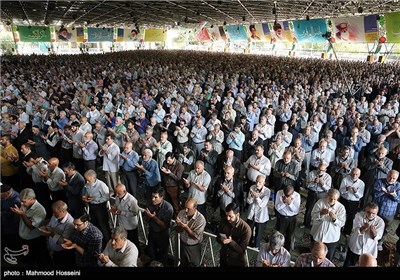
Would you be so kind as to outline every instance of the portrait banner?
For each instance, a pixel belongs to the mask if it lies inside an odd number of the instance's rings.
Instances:
[[[249,41],[270,41],[271,37],[270,36],[270,32],[267,24],[250,24],[248,27],[249,39],[248,37]],[[266,27],[267,33],[266,35],[264,29],[264,28]]]
[[[279,21],[275,23],[269,23],[269,28],[271,31],[271,41],[274,42],[293,42],[293,36],[292,36],[288,21],[280,22]]]
[[[143,37],[139,30],[136,28],[133,28],[129,29],[124,29],[123,40],[125,42],[139,42]]]
[[[55,41],[58,42],[77,42],[77,29],[72,30],[72,27],[67,27],[55,26]]]
[[[19,40],[22,42],[51,42],[51,39],[50,28],[45,26],[17,26],[17,31],[19,35]]]
[[[343,18],[339,18],[331,19],[333,27],[333,32],[332,36],[335,38],[336,42],[349,42],[368,43],[375,42],[378,38],[378,24],[376,18],[378,17],[375,15],[369,15],[371,16],[359,17]]]

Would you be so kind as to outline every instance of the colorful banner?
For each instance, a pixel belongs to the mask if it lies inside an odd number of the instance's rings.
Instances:
[[[78,27],[77,26],[76,31],[77,42],[85,42],[87,41],[87,37],[85,41],[85,39],[84,28],[82,27]]]
[[[123,32],[123,41],[126,42],[138,42],[142,39],[142,35],[138,29],[136,28],[133,28],[129,29],[124,29]]]
[[[113,28],[88,28],[88,42],[113,42]]]
[[[22,42],[50,42],[51,40],[50,28],[49,27],[41,26],[17,26],[17,31],[19,35],[19,40]]]
[[[341,18],[331,19],[333,27],[333,36],[337,42],[351,42],[368,43],[375,42],[378,38],[378,24],[376,18],[378,17],[375,15],[371,15],[369,16],[361,17]]]
[[[293,21],[294,30],[296,35],[298,42],[323,42],[327,40],[328,39],[322,36],[326,34],[327,30],[326,20],[324,19],[310,19],[309,21],[305,20],[297,20]]]
[[[290,30],[288,21],[283,22],[269,23],[269,28],[271,31],[271,40],[274,42],[291,42],[293,41],[293,37]]]
[[[199,42],[203,42],[210,41],[211,39],[210,35],[207,29],[207,28],[204,27],[199,30],[198,31],[196,34],[196,38]]]
[[[222,41],[223,39],[220,32],[220,27],[213,27],[208,29],[208,33],[210,34],[211,40],[216,41]],[[223,28],[222,29],[223,31]]]
[[[399,43],[400,41],[400,12],[397,12],[393,13],[385,14],[386,24],[386,32],[387,42],[392,43]]]
[[[116,32],[113,33],[116,33],[116,38],[114,38],[116,42],[123,42],[124,40],[124,29],[122,28],[115,28],[117,29]]]
[[[161,29],[146,29],[144,33],[144,41],[147,42],[164,42],[166,41],[167,33],[165,30]]]
[[[55,26],[55,41],[58,42],[77,42],[77,34],[76,29],[72,31],[72,27],[68,27]]]
[[[251,41],[267,41],[269,42],[271,38],[270,31],[267,24],[265,23],[261,24],[250,24],[248,28],[249,33],[249,37],[248,40]]]
[[[270,42],[271,40],[271,32],[269,28],[268,23],[262,23],[262,28],[264,36],[266,41]]]
[[[234,41],[247,40],[247,33],[244,26],[242,25],[234,25],[230,26],[227,26],[226,29],[227,32],[231,41]]]

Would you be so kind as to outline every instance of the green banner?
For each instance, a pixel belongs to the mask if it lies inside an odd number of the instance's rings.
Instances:
[[[20,41],[23,42],[50,42],[51,40],[50,29],[49,27],[41,26],[17,26],[17,30],[19,34]]]
[[[400,12],[397,12],[393,13],[385,14],[386,26],[386,28],[387,42],[392,43],[399,43],[400,41]]]

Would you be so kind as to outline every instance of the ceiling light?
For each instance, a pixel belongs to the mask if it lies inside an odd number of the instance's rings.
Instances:
[[[363,13],[363,8],[364,7],[360,6],[358,8],[358,13]]]

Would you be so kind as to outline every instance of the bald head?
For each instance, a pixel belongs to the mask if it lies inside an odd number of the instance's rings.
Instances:
[[[358,262],[358,266],[361,267],[377,267],[377,261],[375,257],[368,253],[365,253],[361,255]]]
[[[114,191],[117,196],[117,197],[122,198],[125,196],[126,192],[126,188],[124,184],[118,183],[120,184],[118,184],[114,187]]]
[[[53,171],[57,166],[58,168],[59,163],[59,159],[54,157],[52,159],[51,157],[48,161],[48,166],[49,170]]]

